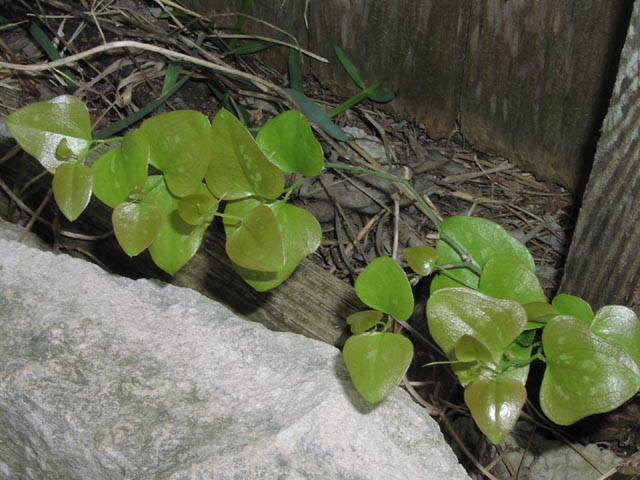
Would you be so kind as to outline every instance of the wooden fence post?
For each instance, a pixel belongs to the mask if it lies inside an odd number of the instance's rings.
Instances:
[[[640,1],[636,0],[626,40],[620,60],[618,74],[607,115],[604,121],[595,158],[565,268],[561,291],[582,296],[596,308],[606,304],[624,304],[638,311],[640,306],[640,39]]]

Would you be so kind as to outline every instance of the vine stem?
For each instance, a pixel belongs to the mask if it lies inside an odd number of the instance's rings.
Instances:
[[[423,207],[425,212],[436,228],[440,232],[441,221],[436,215],[432,208],[414,187],[412,184],[405,179],[388,173],[370,169],[365,167],[333,162],[329,162],[324,165],[328,168],[352,171],[374,176],[399,184],[406,188],[416,200]]]
[[[441,229],[442,221],[438,218],[433,209],[424,198],[409,181],[405,179],[386,172],[383,172],[360,166],[351,165],[337,162],[329,162],[324,165],[332,169],[353,171],[385,179],[403,186],[414,198],[420,205],[438,231],[440,238],[456,251],[465,263],[465,267],[471,269],[476,275],[480,276],[482,269],[465,248]]]

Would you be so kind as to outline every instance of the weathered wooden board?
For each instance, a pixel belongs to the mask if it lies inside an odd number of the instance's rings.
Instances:
[[[346,50],[369,82],[385,79],[400,95],[390,106],[399,115],[422,122],[432,137],[447,137],[458,124],[466,139],[481,150],[502,155],[543,178],[577,188],[586,181],[599,127],[606,111],[619,51],[623,43],[632,4],[629,0],[598,1],[542,0],[527,2],[516,0],[399,0],[391,2],[377,2],[366,0],[310,0],[308,13],[309,29],[305,30],[303,19],[305,0],[254,2],[254,15],[285,29],[290,27],[303,46],[333,61],[330,65],[307,61],[308,71],[342,95],[352,94],[356,87],[343,71],[332,51],[337,43]],[[184,4],[205,13],[240,10],[240,0],[181,0]],[[277,48],[269,58],[282,67],[286,64],[287,50]],[[248,21],[244,31],[266,31]]]
[[[603,127],[592,171],[590,176],[566,265],[561,290],[582,296],[596,307],[616,303],[625,304],[640,312],[640,67],[640,2],[636,0],[631,23],[622,55],[611,103]]]
[[[336,278],[308,259],[303,262],[294,274],[287,282],[271,292],[260,293],[255,291],[235,273],[224,251],[224,234],[220,225],[215,223],[206,233],[202,246],[193,259],[172,278],[155,266],[146,252],[132,259],[124,254],[113,237],[95,243],[64,238],[64,246],[88,252],[96,258],[111,272],[133,278],[154,278],[179,286],[188,287],[224,304],[244,317],[263,324],[272,330],[294,332],[338,346],[346,339],[346,316],[364,307],[358,300],[352,287]],[[62,228],[84,234],[95,234],[107,232],[111,229],[111,210],[95,199],[78,220],[72,224],[62,218]],[[22,161],[16,158],[0,166],[0,178],[10,186],[21,185],[43,169],[34,160]],[[40,182],[39,192],[29,199],[28,204],[35,210],[50,184],[50,176],[46,181]],[[51,229],[36,222],[34,231],[51,242]],[[4,214],[7,210],[7,197],[0,193],[0,208]],[[53,211],[49,208],[43,212],[43,218],[51,220]]]

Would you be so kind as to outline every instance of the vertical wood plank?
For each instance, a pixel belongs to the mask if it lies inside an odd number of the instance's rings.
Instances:
[[[608,96],[615,78],[617,56],[626,32],[625,18],[628,2],[569,1],[541,0],[535,2],[511,0],[483,0],[471,3],[469,48],[465,65],[465,82],[460,110],[462,129],[470,142],[484,151],[495,152],[512,160],[525,170],[533,172],[543,178],[575,188],[586,183],[590,160],[594,155],[598,129],[606,112]],[[622,33],[620,40],[615,36],[618,27]]]
[[[608,113],[605,119],[593,166],[566,264],[561,290],[582,296],[596,307],[606,304],[622,303],[636,309],[640,308],[640,85],[640,2],[636,0]]]

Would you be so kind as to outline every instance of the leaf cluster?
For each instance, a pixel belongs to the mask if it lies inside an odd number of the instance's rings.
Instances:
[[[285,172],[303,177],[317,175],[323,168],[323,152],[305,117],[297,111],[287,111],[271,119],[258,133],[256,138],[227,110],[221,109],[211,123],[203,113],[187,110],[163,113],[144,121],[138,129],[129,131],[123,138],[99,140],[92,136],[89,114],[85,105],[75,97],[64,95],[53,99],[28,105],[7,117],[7,127],[24,150],[38,160],[53,176],[52,186],[55,199],[62,213],[71,221],[77,219],[94,196],[113,209],[112,219],[115,236],[128,256],[135,256],[146,250],[161,269],[173,275],[192,258],[200,246],[206,230],[216,216],[222,216],[227,237],[226,252],[242,278],[259,291],[274,288],[286,279],[303,259],[318,247],[321,237],[320,225],[309,212],[286,202],[291,187],[285,189]],[[114,143],[119,142],[91,164],[88,158],[97,145]],[[160,174],[150,175],[151,167]]]

